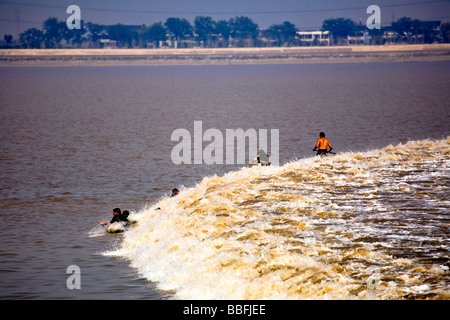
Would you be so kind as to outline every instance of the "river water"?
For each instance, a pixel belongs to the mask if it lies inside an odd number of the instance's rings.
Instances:
[[[390,299],[449,299],[449,229],[450,93],[450,62],[392,63],[228,66],[139,67],[43,67],[1,68],[0,105],[0,200],[2,225],[0,255],[0,299]],[[200,121],[203,133],[212,128],[226,136],[227,129],[278,130],[279,166],[246,168],[235,161],[231,164],[174,164],[172,152],[178,141],[172,141],[172,133],[179,128],[192,134],[192,158],[211,142],[195,142],[194,123]],[[96,220],[109,220],[115,207],[130,211],[137,224],[123,234],[108,235]],[[338,154],[320,159],[312,151],[320,131],[324,131]],[[68,266],[79,266],[81,289],[68,289]],[[167,197],[174,186],[182,191],[176,198]]]

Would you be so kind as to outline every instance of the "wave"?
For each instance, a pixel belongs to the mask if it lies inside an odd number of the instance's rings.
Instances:
[[[279,167],[261,167],[245,168],[220,176],[206,177],[194,187],[185,189],[175,198],[166,197],[151,207],[134,214],[133,219],[140,221],[124,235],[122,246],[110,254],[126,257],[144,278],[158,283],[160,290],[173,290],[176,299],[446,299],[450,297],[448,281],[449,271],[449,185],[450,136],[445,139],[415,141],[366,152],[351,152],[323,158],[315,157],[294,161]]]

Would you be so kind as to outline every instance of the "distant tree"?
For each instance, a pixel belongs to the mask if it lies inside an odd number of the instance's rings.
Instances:
[[[86,25],[88,33],[88,40],[92,42],[97,48],[99,45],[99,41],[105,34],[106,36],[106,29],[104,25],[96,24],[91,22],[87,22]]]
[[[10,46],[12,42],[13,36],[11,35],[6,35],[5,33],[4,38],[4,40],[7,46]]]
[[[87,31],[83,20],[82,19],[80,25],[81,25],[80,29],[75,29],[77,28],[71,29],[67,28],[66,22],[61,22],[65,25],[63,27],[61,24],[61,31],[63,39],[66,41],[67,45],[80,47],[83,41],[83,36]]]
[[[250,18],[244,16],[240,16],[242,17],[231,18],[229,24],[231,28],[231,35],[234,37],[239,39],[254,38],[258,35],[258,25],[251,20]]]
[[[227,46],[228,46],[231,33],[231,28],[229,22],[225,20],[221,20],[215,23],[215,33],[221,35],[221,36],[224,40],[225,41]]]
[[[398,34],[399,38],[399,40],[404,41],[408,43],[412,43],[413,36],[420,34],[422,34],[422,24],[420,20],[416,19],[412,19],[408,17],[404,17],[397,20],[398,21],[392,23],[392,29]]]
[[[199,42],[203,42],[204,46],[208,40],[210,41],[215,30],[215,23],[212,19],[211,17],[197,16],[194,21],[194,29],[198,37]]]
[[[448,23],[443,23],[440,28],[441,36],[443,42],[445,43],[449,43],[450,41],[450,22],[446,22]]]
[[[166,41],[167,38],[166,33],[167,32],[165,28],[162,24],[162,22],[157,22],[159,23],[154,23],[154,24],[147,28],[146,32],[144,34],[144,39],[149,40],[147,41],[154,43],[157,47],[161,46],[159,45],[160,41]]]
[[[41,44],[44,40],[44,35],[42,31],[35,28],[31,28],[20,34],[20,41],[21,45],[27,48],[34,49],[39,49],[41,46]]]
[[[133,40],[137,40],[138,37],[137,32],[133,32],[130,27],[119,23],[120,24],[113,25],[107,28],[109,39],[117,41],[119,47],[127,46],[131,48]]]
[[[277,41],[277,45],[280,46],[292,44],[296,36],[297,29],[296,29],[295,25],[287,21],[286,20],[283,24],[273,25],[265,32],[266,36],[272,39]]]
[[[439,40],[439,31],[435,29],[435,26],[433,22],[426,21],[422,21],[421,24],[421,30],[423,33],[424,39],[424,43],[429,43],[438,42]]]
[[[44,35],[44,40],[46,48],[57,48],[63,38],[65,31],[67,28],[66,22],[60,21],[56,18],[49,18],[43,23]]]
[[[257,38],[258,34],[258,25],[251,19],[242,15],[241,17],[238,17],[230,19],[229,23],[231,30],[231,35],[234,39],[238,39],[239,46],[242,46],[244,42],[242,40],[248,39],[253,41]]]
[[[185,39],[187,35],[192,35],[192,30],[193,28],[191,24],[186,19],[174,18],[168,18],[164,24],[167,29],[177,42],[177,43],[181,40]]]
[[[328,19],[324,20],[322,27],[322,31],[329,31],[333,36],[334,44],[342,44],[342,40],[346,38],[350,35],[354,33],[356,25],[351,19],[343,18],[338,18],[334,19]]]
[[[281,26],[283,26],[281,28],[282,38],[285,43],[292,43],[296,37],[298,29],[296,28],[294,24],[290,23],[289,21],[285,21]]]

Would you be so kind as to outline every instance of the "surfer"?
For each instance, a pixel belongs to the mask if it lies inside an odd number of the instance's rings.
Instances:
[[[252,160],[248,166],[249,169],[256,160],[257,162],[257,164],[263,166],[270,166],[269,155],[267,155],[261,148],[258,153],[255,159]]]
[[[113,217],[109,223],[107,222],[99,222],[99,224],[104,225],[109,225],[115,222],[129,221],[127,219],[127,218],[124,219],[120,208],[114,208],[113,211]],[[129,211],[124,211],[124,213],[127,212]]]
[[[332,146],[330,142],[325,138],[325,134],[324,132],[320,132],[319,136],[320,136],[314,148],[313,147],[313,151],[315,151],[318,149],[317,155],[322,156],[326,155],[326,154],[331,152],[333,147]],[[328,148],[328,147],[330,147],[329,151]]]
[[[179,194],[180,191],[176,188],[172,189],[172,192],[171,197],[173,197]]]
[[[121,221],[125,222],[129,222],[128,218],[129,214],[129,211],[127,210],[125,210],[123,211],[121,216],[119,216],[119,219],[121,219]]]

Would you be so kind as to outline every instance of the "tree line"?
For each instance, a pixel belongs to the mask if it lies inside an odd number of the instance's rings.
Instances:
[[[250,18],[241,16],[224,20],[214,21],[211,17],[203,16],[197,16],[192,25],[187,19],[172,17],[163,22],[156,22],[151,25],[129,26],[118,23],[114,25],[108,26],[81,21],[81,29],[69,29],[65,21],[61,21],[56,18],[49,18],[43,22],[42,29],[31,28],[20,34],[20,38],[16,46],[23,48],[78,48],[82,47],[99,48],[104,46],[109,41],[113,41],[114,46],[121,48],[198,47],[254,47],[277,46],[295,46],[306,45],[297,35],[298,28],[289,21],[273,25],[263,30]],[[400,43],[412,43],[420,37],[422,43],[449,42],[450,37],[450,23],[442,24],[438,29],[434,23],[404,17],[395,22],[391,26],[370,30],[360,23],[356,23],[350,19],[342,18],[325,19],[320,30],[330,32],[330,45],[343,45],[348,37],[364,32],[369,36],[371,44],[384,44],[386,31],[392,31],[395,36],[394,41]],[[12,35],[5,35],[4,40],[7,46],[11,46],[13,41]]]

